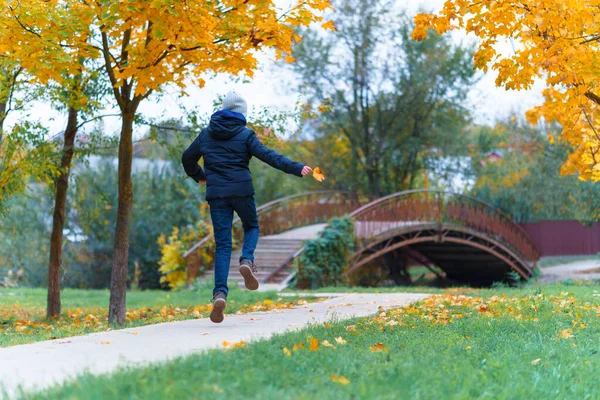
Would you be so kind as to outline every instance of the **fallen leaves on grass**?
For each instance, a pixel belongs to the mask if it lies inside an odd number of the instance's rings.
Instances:
[[[340,336],[340,337],[335,338],[335,341],[339,344],[343,345],[347,343],[347,341]]]
[[[327,340],[325,340],[320,343],[325,347],[331,348],[335,348],[336,347]]]
[[[377,343],[370,347],[370,351],[373,352],[387,352],[388,350],[388,348],[381,343]]]
[[[290,351],[287,347],[283,347],[283,352],[287,357],[288,355],[288,357],[292,355]]]
[[[309,346],[310,351],[318,351],[319,346],[319,342],[316,338],[312,337],[310,341]]]
[[[558,333],[558,336],[563,339],[569,339],[574,337],[572,329],[564,329]]]
[[[73,336],[94,332],[109,331],[107,312],[107,308],[80,308],[67,310],[60,318],[45,319],[45,309],[38,307],[27,307],[20,304],[0,308],[0,336],[18,338],[19,343],[32,341]],[[213,305],[207,304],[198,306],[182,307],[171,306],[145,307],[128,310],[126,316],[126,325],[146,325],[179,320],[207,318]],[[242,307],[238,313],[244,313],[277,309],[285,309],[307,304],[306,300],[302,299],[286,301],[280,298],[275,301],[268,299]],[[25,336],[39,336],[30,340],[23,340]],[[136,336],[140,332],[130,332]]]
[[[534,366],[540,363],[541,359],[542,358],[538,358],[534,360],[531,363],[531,365],[535,365]]]
[[[345,377],[341,375],[333,374],[332,377],[331,376],[333,382],[339,383],[343,385],[346,385],[350,383],[350,381]]]

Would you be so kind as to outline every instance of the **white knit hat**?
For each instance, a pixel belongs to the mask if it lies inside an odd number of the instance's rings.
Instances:
[[[242,114],[245,118],[247,115],[247,104],[245,100],[235,91],[230,91],[223,100],[222,105],[222,109]]]

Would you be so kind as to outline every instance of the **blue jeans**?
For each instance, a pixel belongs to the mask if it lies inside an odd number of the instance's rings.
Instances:
[[[209,200],[210,211],[214,232],[216,247],[214,263],[214,274],[215,286],[212,294],[222,291],[228,293],[227,281],[230,267],[232,248],[232,233],[233,211],[237,213],[243,223],[244,235],[244,241],[240,260],[247,259],[254,262],[254,253],[258,242],[259,234],[259,228],[255,202],[254,197],[249,197],[235,197]]]

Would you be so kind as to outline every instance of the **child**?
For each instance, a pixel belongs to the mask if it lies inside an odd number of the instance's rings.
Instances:
[[[237,213],[243,223],[244,239],[239,269],[249,290],[257,290],[260,284],[254,275],[257,271],[254,261],[254,255],[259,235],[259,228],[251,174],[249,168],[249,161],[254,156],[273,167],[287,173],[302,177],[312,172],[311,168],[298,162],[294,162],[273,150],[264,146],[252,130],[246,128],[247,102],[233,90],[223,99],[222,110],[212,115],[210,123],[200,134],[183,154],[182,163],[186,173],[198,183],[207,185],[206,199],[209,204],[216,245],[214,272],[213,308],[210,315],[211,322],[219,323],[223,321],[228,291],[227,283],[232,249],[232,232],[233,211]],[[205,172],[198,164],[198,160],[203,157]]]

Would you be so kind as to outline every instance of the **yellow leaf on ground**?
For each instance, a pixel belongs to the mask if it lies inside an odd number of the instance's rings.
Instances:
[[[332,377],[332,381],[338,383],[345,385],[349,384],[350,382],[348,379],[341,375],[333,374]]]
[[[313,178],[319,182],[321,182],[325,180],[325,176],[323,175],[322,170],[318,167],[313,170]]]
[[[290,350],[286,347],[285,348],[284,346],[283,351],[286,356],[291,356],[291,354]]]
[[[319,342],[316,338],[312,337],[310,341],[310,343],[309,347],[310,351],[317,351],[319,346]]]
[[[325,347],[335,348],[336,347],[327,340],[325,340],[320,343]]]
[[[345,344],[348,342],[340,336],[341,337],[338,337],[334,340],[339,344]]]
[[[100,342],[100,344],[105,345],[107,345],[111,343],[112,342],[107,341],[105,342]]]
[[[541,360],[541,358],[538,358],[534,360],[530,363],[533,365],[537,365]]]
[[[574,338],[572,337],[574,337],[572,329],[564,329],[557,335],[560,337],[564,339]]]
[[[378,343],[371,346],[370,350],[373,352],[381,352],[386,351],[389,349],[381,343]]]

